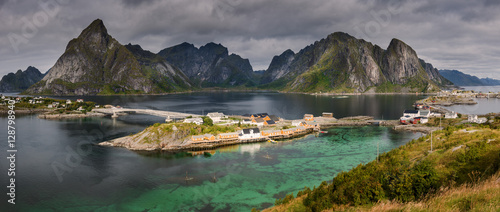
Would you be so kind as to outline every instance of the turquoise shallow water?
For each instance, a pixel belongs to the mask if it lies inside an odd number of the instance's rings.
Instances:
[[[190,157],[183,153],[137,153],[122,149],[104,147],[101,151],[113,151],[113,158],[102,165],[106,172],[106,177],[95,176],[95,172],[99,172],[98,167],[80,167],[77,171],[80,175],[75,177],[86,181],[91,180],[96,181],[78,189],[58,189],[57,193],[39,191],[36,197],[41,199],[30,204],[21,204],[18,209],[36,211],[66,210],[71,211],[248,211],[253,207],[261,209],[271,206],[275,199],[293,192],[294,194],[306,186],[311,187],[330,180],[339,172],[348,170],[361,163],[366,163],[375,159],[377,151],[377,142],[382,153],[404,144],[414,138],[419,137],[420,133],[396,132],[386,127],[371,127],[339,128],[329,129],[327,134],[311,135],[293,140],[276,143],[259,143],[233,146],[217,150],[210,158],[202,155]],[[95,153],[96,160],[102,160],[103,154]],[[185,181],[186,173],[191,180]],[[217,182],[212,182],[215,175]]]

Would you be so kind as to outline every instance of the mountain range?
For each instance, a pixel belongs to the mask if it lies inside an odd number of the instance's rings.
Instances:
[[[425,92],[434,91],[443,86],[452,85],[449,81],[442,77],[433,66],[418,58],[416,52],[409,46],[397,39],[392,40],[387,50],[384,50],[378,46],[341,32],[336,32],[323,39],[308,46],[296,53],[290,50],[286,50],[280,55],[274,57],[269,67],[263,75],[263,83],[277,84],[270,87],[277,87],[289,91],[316,92],[391,92]]]
[[[439,70],[439,72],[442,76],[446,78],[458,86],[491,86],[500,85],[500,80],[493,79],[489,78],[478,78],[478,77],[467,74],[464,73],[457,70]]]
[[[79,95],[137,94],[167,93],[181,91],[197,90],[206,87],[217,87],[232,88],[236,87],[268,89],[297,92],[428,92],[435,91],[442,87],[452,85],[452,83],[440,75],[437,69],[419,58],[412,48],[398,39],[393,39],[386,50],[361,39],[357,39],[345,33],[339,32],[333,33],[296,53],[291,50],[286,50],[280,56],[275,56],[267,70],[254,72],[249,60],[235,54],[230,54],[227,48],[220,44],[210,43],[198,48],[189,43],[184,43],[161,50],[156,54],[143,49],[138,45],[123,45],[110,36],[101,19],[97,19],[84,29],[80,35],[68,43],[65,51],[55,64],[41,80],[25,91],[26,94]]]
[[[35,83],[41,80],[44,76],[37,68],[30,66],[24,71],[20,70],[19,70],[15,73],[10,73],[2,77],[0,81],[0,92],[18,92],[26,90],[28,88]]]

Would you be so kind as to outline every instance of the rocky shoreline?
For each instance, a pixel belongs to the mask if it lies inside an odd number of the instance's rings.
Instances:
[[[74,119],[78,118],[97,117],[103,117],[107,115],[100,113],[88,112],[85,114],[82,113],[78,114],[58,114],[50,113],[42,114],[38,115],[38,118],[45,119]]]

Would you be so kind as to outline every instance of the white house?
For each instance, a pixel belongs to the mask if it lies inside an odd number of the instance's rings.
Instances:
[[[85,101],[83,99],[77,99],[77,101],[75,102],[82,103]]]
[[[73,102],[71,100],[67,99],[66,102],[66,104],[71,104]]]
[[[420,116],[423,117],[430,117],[431,113],[430,110],[419,110]]]
[[[260,130],[257,128],[250,128],[246,129],[243,129],[239,135],[239,138],[242,139],[248,139],[259,138],[261,137]]]
[[[405,117],[410,116],[408,117],[412,118],[420,116],[420,111],[418,110],[405,110],[403,113],[403,117]]]
[[[487,122],[487,118],[482,117],[480,118],[479,119],[477,115],[469,115],[468,118],[468,122],[472,123],[476,123],[480,124],[485,123]]]
[[[449,119],[453,119],[458,118],[458,114],[456,112],[452,111],[451,113],[446,113],[444,118]]]
[[[214,123],[221,122],[223,118],[227,118],[226,117],[223,113],[215,112],[213,113],[208,113],[207,116],[211,119],[212,119]]]
[[[250,119],[243,119],[241,123],[242,124],[252,124],[252,120]]]
[[[194,123],[198,125],[202,124],[204,123],[202,118],[187,118],[182,122],[187,123]]]

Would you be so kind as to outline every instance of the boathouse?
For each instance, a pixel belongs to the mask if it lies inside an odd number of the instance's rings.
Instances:
[[[307,121],[313,121],[314,120],[314,116],[311,114],[305,114],[304,116],[304,120]]]

